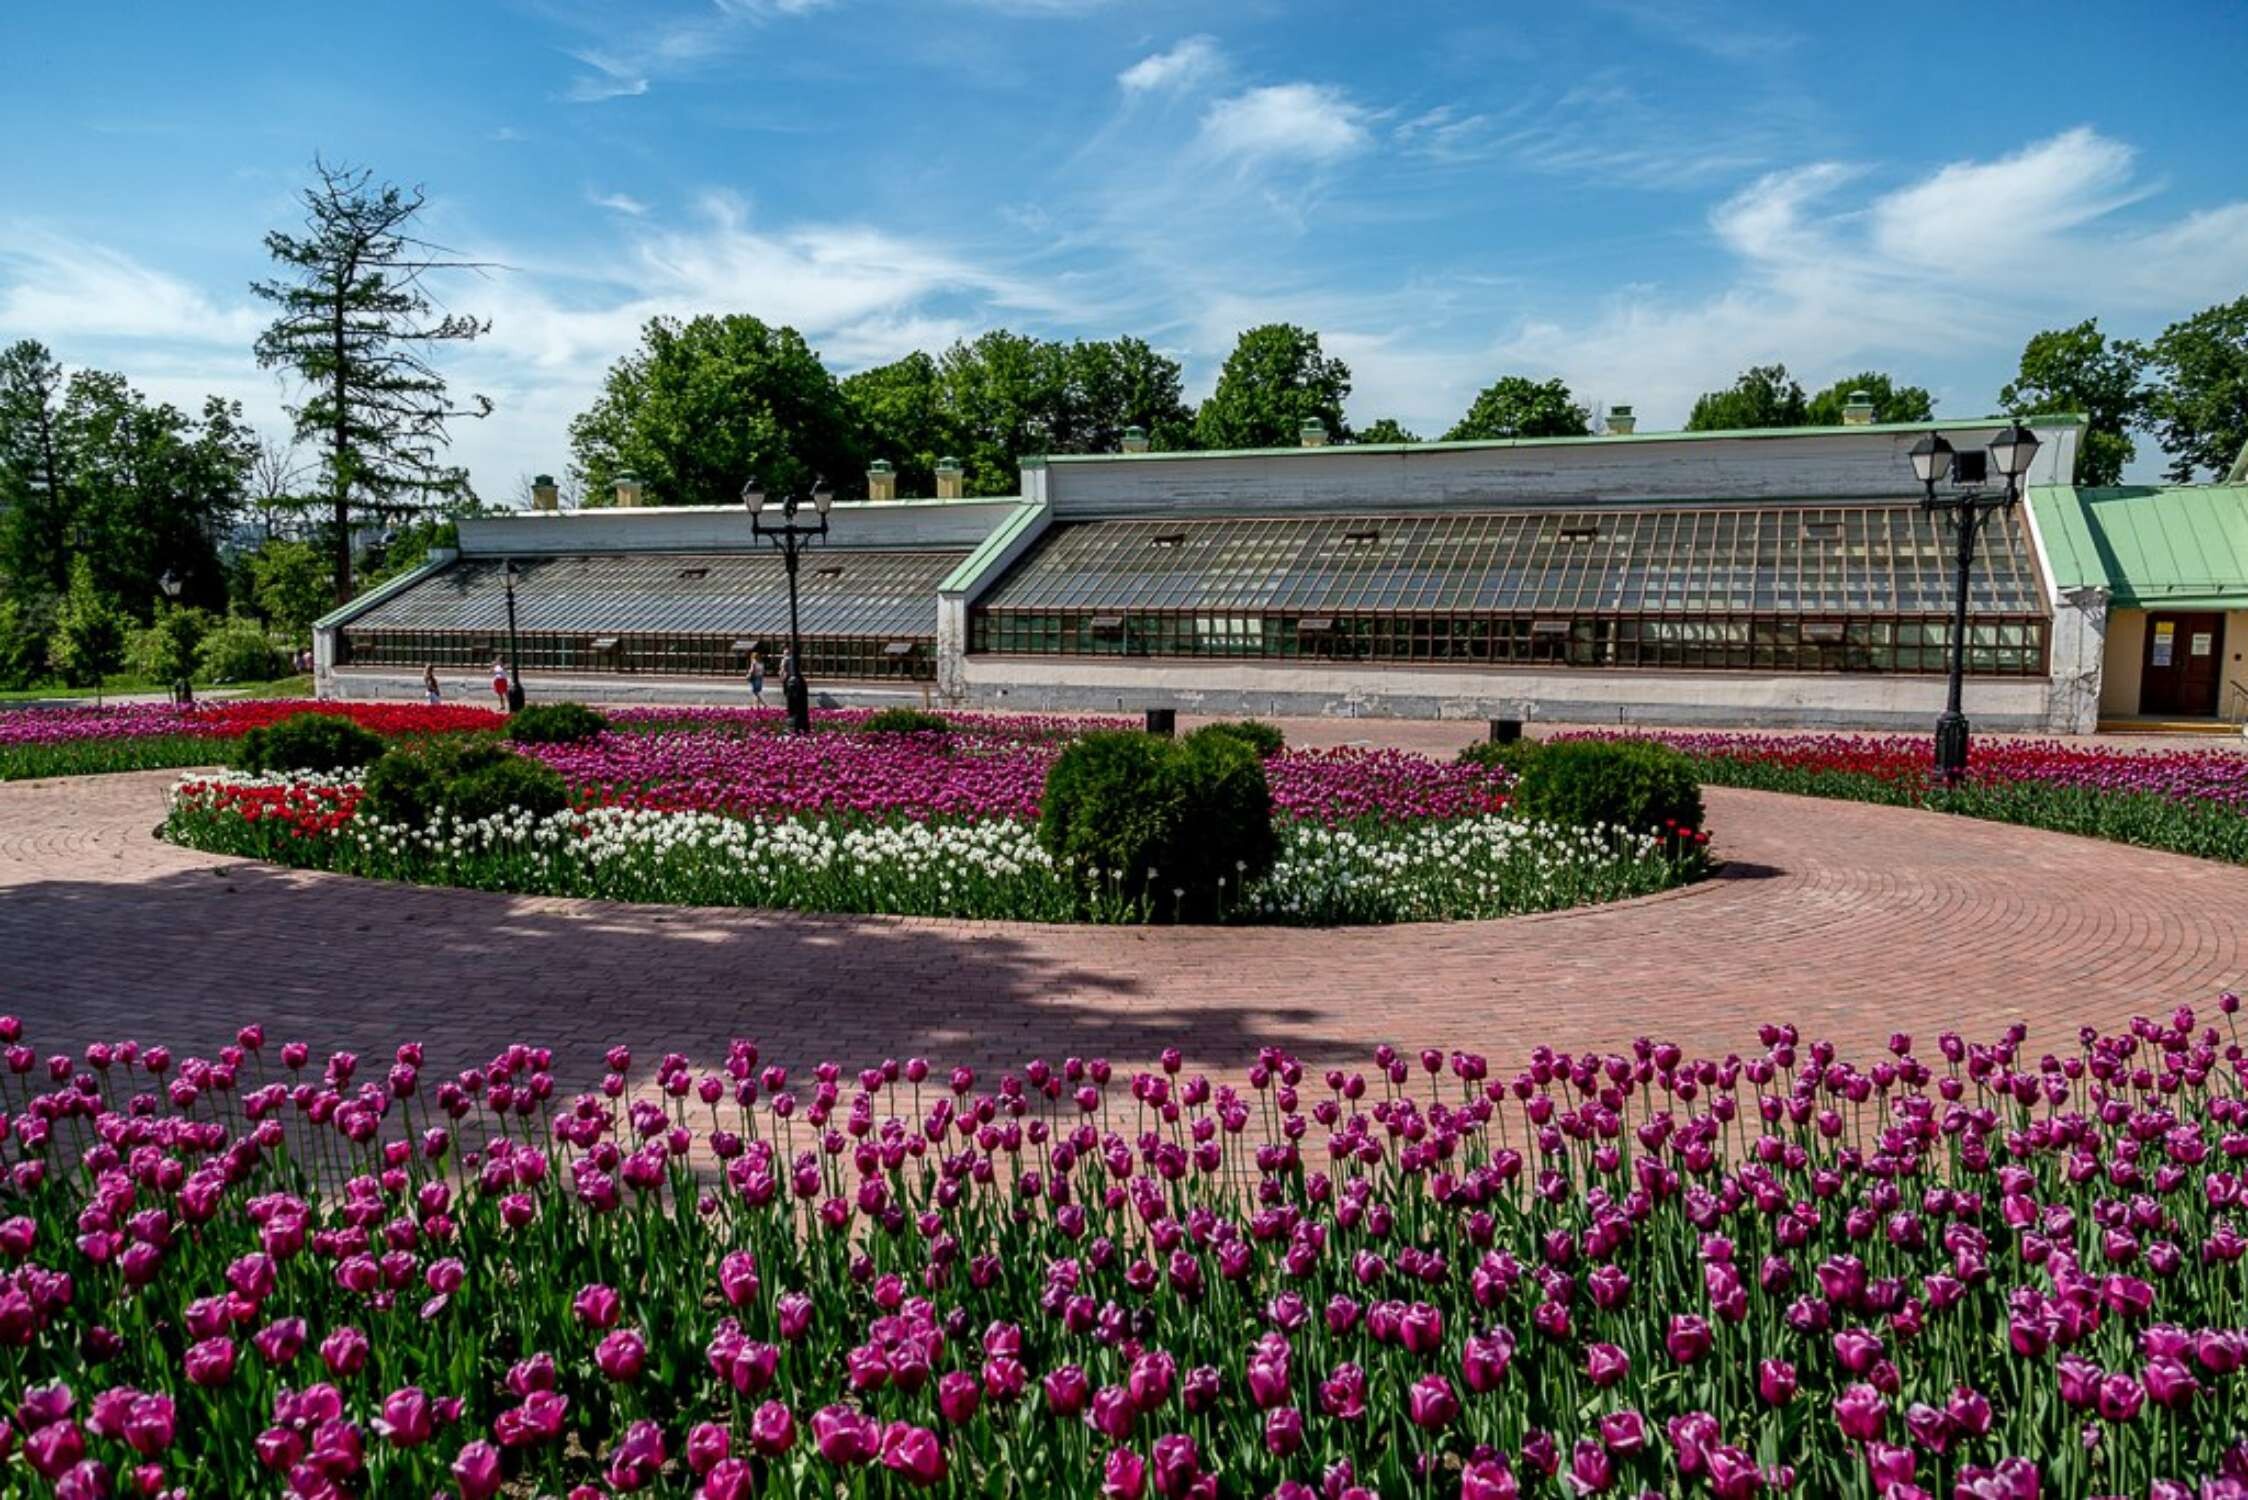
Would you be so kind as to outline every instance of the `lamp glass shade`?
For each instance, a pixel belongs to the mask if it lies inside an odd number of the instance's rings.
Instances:
[[[761,514],[766,506],[767,497],[765,492],[755,479],[746,482],[741,493],[744,506],[754,516]]]
[[[167,598],[178,599],[184,584],[175,571],[167,569],[158,580],[159,586]]]
[[[1992,463],[1999,473],[2010,478],[2019,478],[2027,471],[2042,443],[2035,432],[2015,421],[1998,433],[1988,446]]]
[[[1925,486],[1950,475],[1954,453],[1952,446],[1940,434],[1930,433],[1912,447],[1910,457],[1916,478]]]
[[[829,512],[834,500],[834,492],[825,480],[815,482],[811,497],[816,512],[824,518]]]

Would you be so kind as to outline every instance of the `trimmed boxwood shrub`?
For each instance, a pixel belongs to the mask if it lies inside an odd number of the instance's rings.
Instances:
[[[1583,827],[1601,825],[1643,833],[1661,833],[1672,828],[1700,829],[1704,814],[1700,788],[1687,757],[1672,748],[1642,741],[1562,741],[1545,743],[1530,757],[1514,790],[1513,809],[1531,820]]]
[[[237,747],[231,764],[237,769],[250,772],[331,772],[367,766],[384,754],[385,744],[380,736],[339,715],[307,712],[294,715],[245,734]]]
[[[1457,757],[1459,761],[1489,770],[1501,770],[1518,779],[1539,750],[1539,742],[1526,738],[1504,743],[1488,740],[1477,742],[1462,749]]]
[[[558,772],[541,762],[510,754],[496,761],[454,776],[445,788],[444,806],[454,817],[467,821],[508,813],[512,808],[541,817],[566,809],[571,804],[567,786]]]
[[[1214,722],[1194,731],[1190,738],[1219,735],[1232,737],[1246,744],[1262,759],[1278,754],[1285,748],[1285,733],[1277,726],[1253,719]]]
[[[608,728],[608,721],[599,713],[581,704],[563,702],[528,706],[510,717],[505,730],[509,739],[520,744],[552,744],[573,743],[590,739]]]
[[[1269,787],[1260,759],[1246,743],[1229,735],[1197,735],[1178,741],[1131,730],[1088,733],[1060,754],[1049,772],[1041,805],[1040,841],[1060,866],[1077,874],[1091,902],[1121,898],[1160,920],[1207,921],[1220,916],[1246,883],[1269,871],[1277,850]]]
[[[360,815],[381,823],[418,827],[427,826],[436,808],[453,806],[449,790],[456,780],[467,778],[514,757],[504,745],[480,736],[427,740],[391,750],[371,765],[363,781]]]
[[[954,726],[941,715],[907,707],[891,707],[871,714],[856,726],[856,732],[873,734],[950,733]]]

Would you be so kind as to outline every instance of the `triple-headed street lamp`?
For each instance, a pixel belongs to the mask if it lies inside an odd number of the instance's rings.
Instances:
[[[788,585],[790,647],[783,669],[783,691],[792,733],[810,734],[809,695],[804,675],[799,616],[797,580],[800,552],[816,538],[824,538],[828,532],[828,515],[835,496],[824,480],[815,480],[808,501],[818,517],[816,524],[800,523],[795,519],[805,499],[792,492],[779,500],[780,523],[769,525],[762,520],[770,499],[754,476],[743,486],[742,499],[752,521],[753,535],[773,542],[783,555]]]
[[[1977,536],[1993,514],[2012,511],[2021,498],[2021,481],[2041,444],[2035,433],[2015,419],[1989,443],[1987,466],[1981,454],[1959,455],[1939,433],[1931,431],[1909,450],[1913,469],[1925,492],[1922,509],[1955,527],[1957,575],[1952,624],[1947,705],[1936,726],[1935,768],[1948,784],[1956,784],[1967,770],[1970,726],[1962,710],[1963,677],[1968,643],[1968,605]],[[2003,479],[2003,492],[1994,495],[1982,488],[1990,469]],[[1949,493],[1939,496],[1936,487],[1941,479],[1954,485]]]

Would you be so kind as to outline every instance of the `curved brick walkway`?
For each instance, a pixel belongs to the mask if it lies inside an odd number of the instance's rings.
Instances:
[[[1333,931],[1056,928],[635,907],[390,886],[291,872],[179,850],[151,837],[170,772],[0,786],[0,1009],[18,1013],[42,1049],[132,1035],[193,1049],[219,1046],[242,1020],[263,1019],[272,1033],[376,1054],[408,1036],[427,1040],[437,1066],[462,1067],[516,1038],[553,1044],[582,1079],[605,1043],[629,1041],[648,1065],[666,1048],[714,1062],[729,1035],[757,1037],[772,1060],[863,1062],[918,1053],[987,1067],[1074,1053],[1142,1061],[1173,1042],[1212,1067],[1239,1068],[1265,1043],[1319,1059],[1357,1059],[1374,1041],[1470,1047],[1509,1065],[1533,1045],[1613,1048],[1648,1033],[1709,1053],[1752,1047],[1759,1019],[1796,1018],[1809,1032],[1871,1050],[1892,1030],[1991,1032],[2020,1017],[2056,1047],[2079,1025],[2211,998],[2248,978],[2248,869],[1911,811],[1712,789],[1708,805],[1728,876],[1692,890],[1623,906],[1492,923]]]

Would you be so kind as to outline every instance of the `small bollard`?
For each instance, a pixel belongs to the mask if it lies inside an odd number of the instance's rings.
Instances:
[[[1494,718],[1489,721],[1489,740],[1494,743],[1507,744],[1520,741],[1523,725],[1521,720],[1509,718]]]
[[[1150,708],[1145,711],[1145,728],[1147,733],[1167,737],[1174,736],[1176,727],[1176,710],[1172,708]]]

